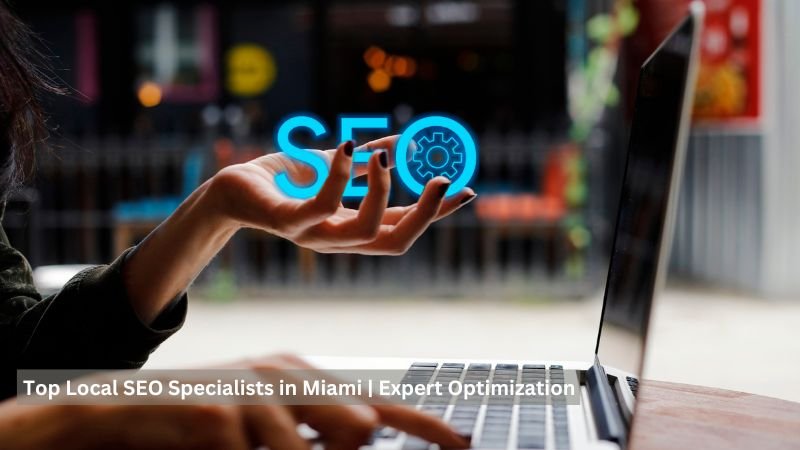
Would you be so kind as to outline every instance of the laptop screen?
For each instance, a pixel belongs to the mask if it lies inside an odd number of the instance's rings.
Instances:
[[[677,27],[662,45],[643,65],[640,73],[616,228],[606,287],[603,310],[596,352],[603,365],[607,365],[638,375],[643,357],[644,340],[659,269],[663,238],[670,239],[664,233],[676,156],[685,149],[679,149],[679,138],[686,85],[692,53],[695,22],[691,16]]]

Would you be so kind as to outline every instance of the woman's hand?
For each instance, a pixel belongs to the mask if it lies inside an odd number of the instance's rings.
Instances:
[[[356,150],[352,141],[342,143],[336,150],[318,151],[329,163],[330,173],[318,195],[308,200],[299,200],[285,196],[275,182],[276,174],[286,172],[294,183],[308,184],[314,181],[315,173],[308,165],[297,162],[282,153],[267,155],[243,164],[228,167],[215,176],[210,189],[219,195],[219,204],[225,215],[241,226],[261,229],[292,241],[300,246],[327,253],[355,253],[377,255],[387,254],[394,255],[405,253],[431,223],[452,213],[476,195],[469,187],[449,198],[443,199],[450,183],[445,177],[437,177],[428,182],[418,203],[410,206],[387,208],[390,185],[390,172],[397,136],[392,136],[368,143]],[[353,151],[375,150],[365,168],[361,167],[356,175],[368,175],[368,192],[358,210],[343,207],[341,203],[343,192],[351,176]]]
[[[286,171],[295,183],[311,182],[315,175],[312,169],[279,153],[261,157],[249,162],[225,168],[201,186],[164,222],[145,239],[126,260],[124,276],[132,306],[144,323],[152,323],[170,301],[177,297],[241,227],[261,229],[319,252],[335,252],[380,255],[404,253],[428,227],[432,222],[450,214],[476,196],[469,187],[449,198],[444,198],[449,185],[448,179],[438,177],[429,181],[418,203],[410,206],[387,208],[390,183],[389,171],[397,138],[393,136],[368,143],[363,147],[375,150],[366,167],[356,174],[368,176],[368,193],[357,210],[344,208],[341,203],[343,192],[351,174],[353,149],[353,142],[342,143],[337,150],[319,151],[330,164],[330,173],[318,195],[308,200],[299,200],[285,196],[276,185],[275,175]]]
[[[10,400],[0,404],[0,440],[2,447],[23,450],[65,449],[109,449],[144,450],[157,449],[188,450],[192,449],[249,450],[264,447],[274,450],[311,450],[311,442],[299,432],[298,425],[305,424],[318,434],[313,441],[322,443],[325,449],[338,450],[357,449],[368,442],[377,426],[387,425],[438,444],[443,448],[465,448],[470,444],[438,419],[405,406],[386,404],[367,405],[350,399],[330,398],[325,405],[281,405],[277,404],[217,405],[200,404],[170,405],[165,400],[163,405],[116,405],[26,406]],[[313,374],[317,371],[303,360],[292,355],[279,355],[239,364],[225,365],[225,369],[251,370],[257,379],[260,373],[265,381],[294,379],[298,373]],[[110,382],[111,378],[121,379],[121,374],[101,373],[80,381],[85,382]],[[335,383],[330,375],[319,372],[318,376]],[[178,375],[174,377],[162,372],[161,377],[180,379]],[[159,398],[148,398],[158,404]]]

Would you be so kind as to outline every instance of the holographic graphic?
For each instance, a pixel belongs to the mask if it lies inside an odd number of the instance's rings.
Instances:
[[[401,182],[412,194],[421,195],[427,182],[437,176],[444,176],[452,181],[445,195],[449,197],[457,194],[470,182],[476,173],[478,160],[476,141],[467,127],[455,118],[433,114],[418,117],[411,121],[398,138],[395,147],[395,165]],[[322,138],[328,135],[328,128],[321,119],[309,113],[302,113],[288,117],[280,123],[275,134],[275,147],[288,157],[310,167],[317,174],[312,184],[296,185],[286,171],[275,174],[277,187],[287,196],[298,199],[308,199],[317,195],[329,173],[328,162],[319,152],[294,144],[291,137],[296,129],[305,129],[315,138]],[[387,130],[389,126],[389,115],[341,115],[339,119],[340,131],[339,142],[353,139],[355,130]],[[367,195],[368,186],[356,186],[351,183],[357,172],[354,168],[342,197],[361,198]],[[372,152],[379,149],[358,148],[352,156],[354,165],[367,163]]]
[[[441,132],[434,132],[431,136],[424,136],[416,141],[417,147],[416,151],[412,154],[412,160],[416,168],[416,172],[419,177],[424,180],[428,180],[437,176],[444,176],[451,180],[455,179],[458,174],[459,168],[464,162],[463,148],[458,139],[449,133]]]
[[[477,143],[469,129],[456,118],[433,114],[416,118],[403,130],[396,144],[396,168],[403,185],[414,194],[421,195],[428,180],[440,175],[449,179],[451,184],[447,191],[446,196],[456,195],[471,181],[477,171],[478,153]]]

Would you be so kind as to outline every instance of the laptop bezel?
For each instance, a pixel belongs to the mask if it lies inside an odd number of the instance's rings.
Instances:
[[[675,34],[680,32],[687,20],[693,22],[691,49],[690,49],[677,136],[675,147],[670,185],[667,197],[666,214],[663,224],[654,284],[651,295],[651,303],[645,319],[641,340],[642,351],[638,366],[637,374],[642,375],[647,354],[647,344],[654,303],[657,296],[663,289],[665,283],[677,213],[677,209],[690,129],[691,115],[699,63],[700,36],[702,31],[705,13],[705,5],[700,1],[693,1],[689,6],[689,11],[686,17],[679,22],[657,48],[642,65],[642,69],[657,55]],[[622,448],[626,447],[628,438],[635,422],[635,397],[626,417],[622,409],[629,407],[617,398],[608,383],[605,369],[599,357],[599,351],[608,298],[608,283],[610,279],[611,266],[604,294],[593,365],[587,372],[587,383],[594,385],[598,394],[591,396],[596,417],[603,421],[608,433],[614,436]],[[622,207],[621,202],[617,220]],[[624,429],[624,436],[619,432]],[[615,226],[615,240],[617,228]]]

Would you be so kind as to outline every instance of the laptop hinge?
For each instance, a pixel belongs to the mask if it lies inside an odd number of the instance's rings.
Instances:
[[[586,385],[589,396],[597,433],[599,439],[615,442],[622,448],[626,448],[627,434],[627,428],[616,398],[612,391],[606,373],[596,357],[594,364],[586,371]]]

